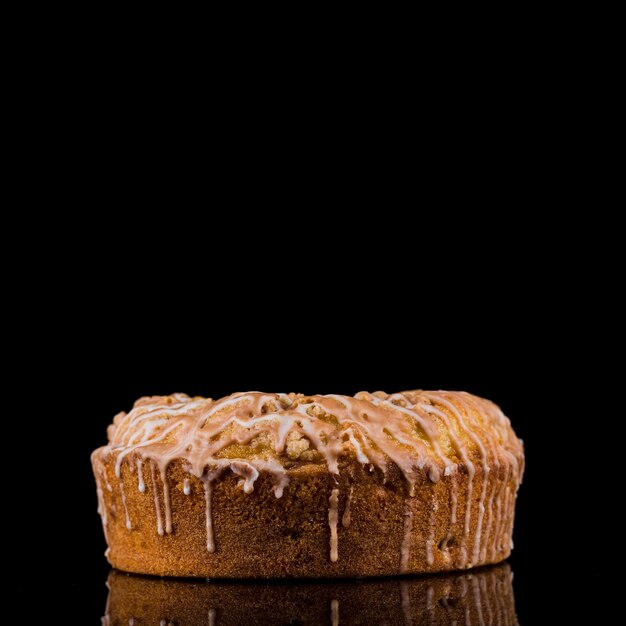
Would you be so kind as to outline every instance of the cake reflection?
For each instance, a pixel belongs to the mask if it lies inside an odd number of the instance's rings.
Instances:
[[[507,563],[470,572],[408,578],[370,579],[333,581],[245,582],[210,581],[152,578],[111,571],[107,583],[109,591],[103,626],[152,624],[160,626],[183,625],[223,626],[238,625],[323,625],[342,626],[359,624],[396,625],[480,625],[517,626],[510,568]]]

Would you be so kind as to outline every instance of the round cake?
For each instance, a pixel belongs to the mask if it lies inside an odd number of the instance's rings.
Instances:
[[[138,399],[130,413],[118,413],[108,431],[109,444],[93,452],[92,459],[109,563],[118,569],[136,573],[214,578],[348,577],[448,571],[496,563],[510,555],[516,494],[522,477],[524,462],[522,442],[516,437],[507,418],[494,403],[464,392],[409,391],[393,394],[360,392],[354,396],[254,393],[237,393],[219,400],[176,394]]]

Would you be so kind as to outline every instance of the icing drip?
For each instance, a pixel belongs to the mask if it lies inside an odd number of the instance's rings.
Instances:
[[[469,413],[469,408],[468,404],[464,402],[463,393],[453,394],[458,403],[462,407],[461,411],[448,397],[450,394],[444,392],[430,392],[425,395],[447,408],[452,412],[462,430],[475,444],[480,454],[482,465],[482,484],[481,497],[479,503],[478,521],[474,547],[472,555],[472,561],[466,565],[470,566],[478,560],[482,525],[482,521],[484,513],[484,503],[489,473],[490,469],[487,463],[487,456],[485,448],[480,438],[468,427],[464,418],[462,412],[467,416]],[[471,495],[471,490],[474,474],[473,464],[470,474],[470,484],[468,488],[468,505],[466,508],[466,516],[465,535],[469,533],[470,526],[471,504],[472,500]]]
[[[216,620],[217,614],[217,613],[216,609],[213,609],[213,608],[209,610],[208,615],[208,622],[209,626],[216,626],[217,622]]]
[[[166,468],[161,467],[161,477],[163,484],[163,498],[165,510],[165,517],[166,523],[165,528],[165,532],[169,534],[172,532],[172,521],[171,502],[169,485],[166,473]]]
[[[485,502],[488,481],[486,477],[483,477],[483,482],[480,501],[478,507],[479,512],[478,517],[477,527],[475,540],[472,557],[472,563],[478,562],[479,556],[481,538],[482,528],[485,510],[484,502]],[[488,467],[486,471],[488,475]]]
[[[407,499],[405,502],[403,537],[401,548],[401,558],[400,573],[404,573],[408,571],[409,558],[410,542],[413,525],[413,509],[411,505],[411,501]]]
[[[345,528],[349,527],[351,522],[351,504],[353,492],[353,486],[351,486],[347,497],[346,502],[344,513],[342,517],[342,526]]]
[[[108,479],[108,476],[106,471],[104,467],[102,467],[101,469],[101,473],[106,489],[110,492],[114,491]]]
[[[207,540],[207,548],[208,552],[213,553],[215,550],[215,546],[213,534],[212,511],[211,509],[212,505],[212,482],[208,479],[203,479],[205,495],[205,505]]]
[[[332,626],[339,626],[339,601],[336,599],[332,599],[331,604],[331,622]]]
[[[394,394],[360,392],[354,396],[279,394],[254,392],[234,394],[219,400],[191,398],[184,394],[140,399],[129,413],[118,413],[109,429],[109,444],[91,455],[97,482],[99,511],[106,531],[108,519],[103,490],[113,491],[102,462],[112,454],[128,529],[133,530],[122,481],[122,464],[127,462],[132,473],[136,467],[139,492],[145,493],[143,463],[149,460],[158,535],[172,534],[174,525],[168,467],[174,461],[180,461],[189,478],[183,478],[183,494],[190,495],[193,476],[203,482],[206,506],[207,550],[215,551],[212,514],[212,481],[225,471],[237,477],[239,487],[249,495],[262,473],[270,479],[276,499],[281,497],[289,482],[288,470],[294,463],[325,464],[330,474],[339,475],[341,457],[348,457],[372,471],[379,470],[385,482],[392,462],[405,478],[409,497],[405,502],[404,533],[401,547],[400,571],[408,571],[414,507],[410,500],[425,474],[433,483],[447,479],[450,492],[450,512],[448,532],[439,545],[444,559],[449,559],[448,544],[454,537],[458,517],[462,519],[462,534],[458,547],[459,566],[466,567],[485,560],[489,538],[494,552],[510,534],[515,497],[523,469],[523,448],[497,405],[463,392],[408,391]],[[332,563],[338,559],[338,489],[333,489],[329,500],[330,556]],[[425,555],[429,566],[435,563],[436,509],[431,510]],[[487,493],[492,466],[499,476],[503,465],[507,468],[506,483]],[[353,486],[348,490],[341,524],[345,528],[350,527]],[[462,473],[468,477],[464,512],[459,512],[458,491]],[[157,490],[157,469],[163,485],[162,503]],[[475,533],[470,544],[471,521],[475,521]],[[478,493],[476,513],[472,504]]]
[[[507,510],[505,514],[505,529],[506,534],[503,541],[509,540],[511,550],[513,547],[513,543],[510,526],[512,525],[513,519],[513,510],[515,499],[515,497],[511,489],[507,486]]]
[[[463,542],[460,547],[460,561],[459,565],[462,567],[467,567],[467,552],[466,543],[470,528],[472,494],[473,490],[473,481],[475,473],[475,467],[469,458],[465,448],[456,436],[448,415],[442,410],[428,404],[423,404],[422,407],[425,411],[441,418],[446,427],[449,434],[451,443],[453,447],[462,460],[467,470],[468,476],[468,488],[466,504]],[[464,422],[456,410],[454,408],[453,413],[457,419],[457,423],[463,432],[467,434],[467,429]],[[429,401],[434,402],[441,400],[440,395],[433,392],[432,394],[426,393],[424,394]],[[455,519],[456,517],[456,506],[455,508]]]
[[[504,508],[504,499],[510,471],[507,465],[507,469],[504,482],[500,486],[496,503],[496,516],[497,520],[495,525],[495,529],[494,533],[495,539],[492,543],[492,558],[495,558],[496,551],[501,551]]]
[[[435,499],[434,491],[433,491],[429,524],[429,535],[426,544],[426,561],[428,565],[432,565],[434,562],[434,547],[435,541],[436,521],[436,517],[438,506]]]
[[[494,506],[495,488],[496,487],[492,486],[487,507],[488,517],[488,521],[486,529],[486,536],[487,538],[491,537],[493,521],[494,521]],[[481,562],[486,559],[487,545],[487,540],[482,549],[480,554],[480,558]],[[492,551],[494,543],[492,540]],[[497,468],[496,471],[497,472],[499,468]]]
[[[474,469],[472,464],[470,472],[468,466],[468,486],[466,502],[466,508],[463,543],[461,549],[463,566],[469,566],[467,554],[467,549],[466,544],[470,528],[471,508],[473,487]]]
[[[334,564],[338,559],[338,537],[337,533],[338,513],[338,503],[339,489],[333,489],[329,501],[329,511],[328,515],[330,530],[330,559]]]
[[[126,527],[128,530],[132,530],[132,526],[127,506],[126,500],[126,496],[124,490],[123,482],[120,479],[119,485],[121,496],[122,501],[125,514]]]
[[[500,532],[500,550],[504,550],[506,547],[507,533],[509,522],[509,504],[511,500],[511,490],[508,485],[504,489],[504,503],[502,515],[502,529]]]
[[[450,531],[457,520],[457,514],[458,498],[457,494],[458,490],[458,473],[454,473],[451,479],[450,496]]]
[[[146,489],[143,474],[143,458],[138,458],[136,463],[138,478],[138,488],[141,493],[144,493]]]
[[[157,531],[160,536],[164,535],[160,504],[159,502],[155,474],[155,468],[153,462],[150,465],[152,484],[157,522]]]
[[[486,554],[486,541],[485,543],[484,550],[480,551],[481,536],[486,508],[488,508],[492,515],[493,497],[493,487],[491,492],[489,504],[485,507],[485,501],[488,478],[492,468],[487,463],[487,457],[491,458],[497,471],[500,464],[493,437],[483,437],[482,438],[485,447],[480,448],[483,454],[483,464],[484,478],[482,496],[479,506],[479,521],[473,559],[475,563]],[[475,403],[473,397],[466,393],[462,393],[462,398],[473,413],[475,420],[480,420],[481,412],[480,406]],[[494,414],[489,405],[486,410],[491,413],[496,424],[500,425],[502,414],[498,415]],[[488,455],[485,448],[490,450]],[[487,530],[487,537],[490,535]]]

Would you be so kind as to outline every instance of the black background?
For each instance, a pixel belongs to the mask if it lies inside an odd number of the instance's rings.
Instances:
[[[513,564],[517,605],[522,624],[599,620],[617,599],[608,591],[621,542],[620,516],[608,508],[621,492],[621,444],[611,425],[620,419],[623,319],[615,300],[623,293],[621,228],[614,223],[613,179],[617,167],[600,142],[609,137],[597,63],[571,61],[575,46],[558,46],[558,59],[540,55],[530,66],[525,42],[521,64],[497,46],[479,63],[464,49],[440,74],[450,90],[430,93],[426,116],[404,94],[381,92],[385,110],[356,99],[343,109],[327,89],[319,92],[327,104],[323,114],[300,107],[291,97],[277,105],[254,94],[226,97],[236,113],[200,116],[189,111],[190,100],[159,73],[148,99],[125,91],[115,70],[109,82],[78,46],[59,64],[50,46],[23,76],[37,93],[16,92],[27,119],[10,118],[18,132],[7,177],[18,196],[4,220],[3,325],[5,497],[3,505],[4,572],[10,574],[22,622],[40,611],[45,619],[96,625],[104,610],[107,567],[89,454],[105,442],[105,425],[139,396],[177,391],[214,396],[251,389],[350,394],[360,389],[460,388],[498,401],[525,442],[527,467],[517,506]],[[175,114],[162,104],[167,92],[184,106]],[[216,145],[198,138],[198,126],[219,137]],[[600,104],[601,114],[595,116],[583,94]],[[469,70],[457,69],[468,58]]]
[[[123,291],[104,270],[95,270],[91,282],[60,281],[52,302],[61,302],[58,312],[48,301],[50,315],[29,328],[35,342],[12,365],[33,390],[15,400],[22,430],[34,445],[19,454],[21,473],[16,496],[21,517],[27,519],[24,548],[13,564],[17,602],[31,612],[39,610],[34,599],[50,593],[57,611],[69,622],[96,623],[105,611],[107,565],[89,457],[91,451],[106,442],[106,427],[116,412],[129,409],[136,397],[180,391],[217,398],[238,390],[256,390],[354,394],[358,390],[461,389],[490,398],[502,407],[525,444],[527,469],[518,500],[512,564],[518,612],[522,625],[580,616],[597,619],[605,606],[595,600],[608,583],[607,565],[612,559],[603,532],[602,498],[609,487],[598,436],[597,412],[591,417],[599,376],[598,361],[588,356],[597,334],[572,330],[571,315],[579,315],[562,283],[528,278],[522,282],[459,272],[453,278],[379,283],[374,279],[356,284],[351,278],[363,270],[351,265],[329,283],[309,277],[296,282],[269,280],[267,267],[258,279],[252,268],[242,277],[183,286],[160,273],[158,281],[148,281],[142,271],[125,277],[132,289]]]

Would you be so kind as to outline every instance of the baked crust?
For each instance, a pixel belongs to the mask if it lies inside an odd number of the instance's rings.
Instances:
[[[370,576],[447,571],[497,563],[510,555],[515,501],[523,467],[522,447],[506,421],[498,425],[506,436],[500,435],[474,406],[485,401],[448,394],[435,408],[449,418],[436,425],[440,431],[446,421],[457,444],[448,444],[450,464],[435,465],[435,446],[419,448],[432,452],[432,459],[422,459],[407,446],[406,455],[413,458],[409,472],[402,456],[374,461],[376,443],[360,432],[362,446],[346,443],[336,455],[336,468],[320,448],[332,444],[328,438],[312,450],[313,432],[307,440],[308,462],[283,452],[270,459],[266,451],[274,445],[237,444],[238,457],[222,459],[217,467],[208,462],[194,473],[188,453],[171,454],[172,447],[180,448],[182,427],[172,429],[177,435],[164,443],[141,445],[131,438],[115,447],[115,433],[113,444],[95,451],[92,459],[98,484],[99,502],[108,544],[107,557],[112,566],[125,571],[147,574],[216,578],[339,577]],[[446,403],[451,401],[457,411],[466,410],[463,419],[469,434],[453,423],[454,411]],[[243,466],[249,463],[255,472],[255,456],[247,453],[252,450],[260,456],[257,477]],[[442,450],[450,432],[436,435]],[[146,412],[137,412],[137,424],[146,422]],[[359,449],[368,456],[366,464],[359,459]],[[337,431],[345,430],[346,423],[340,420]],[[415,436],[424,436],[423,425]],[[393,438],[394,430],[383,436]],[[433,480],[434,467],[440,470]]]

